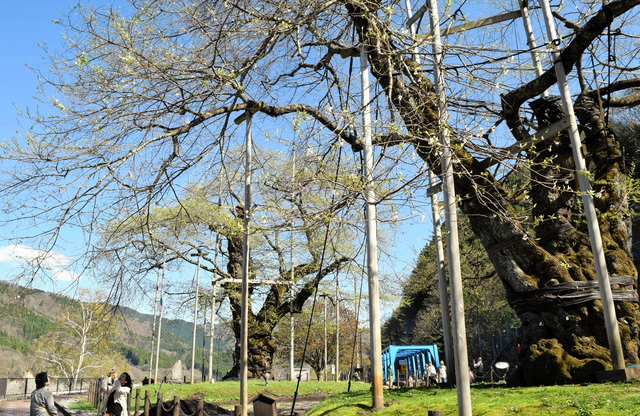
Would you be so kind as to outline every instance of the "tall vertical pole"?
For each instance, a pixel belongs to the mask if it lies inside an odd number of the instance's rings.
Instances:
[[[455,367],[453,364],[453,342],[451,332],[451,320],[450,318],[447,285],[444,261],[444,251],[440,226],[440,216],[439,199],[437,194],[432,194],[430,198],[434,231],[434,238],[436,253],[437,270],[438,274],[441,312],[443,329],[443,335],[446,367],[449,371],[449,379],[454,383],[456,379]],[[435,188],[436,184],[435,174],[431,170],[429,173],[429,180],[430,188]],[[408,19],[411,19],[412,13],[411,0],[405,0],[405,4],[407,11]],[[414,58],[417,63],[421,62],[420,56],[416,48],[414,48]],[[415,24],[411,24],[410,29],[412,37],[416,37]]]
[[[531,51],[531,58],[534,65],[537,76],[541,76],[544,73],[542,67],[536,47],[535,37],[534,34],[530,18],[528,4],[528,0],[519,0],[519,4],[521,11],[522,18],[525,31],[527,38],[527,44]],[[543,91],[543,96],[548,96],[549,94],[547,90]]]
[[[289,367],[290,381],[295,381],[294,374],[294,325],[293,310],[294,306],[293,302],[294,294],[295,272],[294,261],[294,224],[293,215],[292,215],[291,222],[291,248],[290,257],[291,271],[290,300],[289,306],[290,342]],[[295,168],[296,157],[295,150],[295,143],[292,152],[292,189],[291,194],[292,214],[295,208],[294,202],[296,183],[295,177],[296,173]]]
[[[196,290],[195,294],[194,317],[193,327],[192,344],[191,369],[190,378],[190,384],[194,384],[195,360],[196,339],[197,329],[197,317],[198,311],[199,289],[199,280],[201,257],[201,251],[196,254],[198,257],[197,267]]]
[[[444,178],[443,185],[446,226],[448,239],[447,249],[451,294],[451,303],[453,322],[455,357],[455,368],[457,380],[458,415],[471,416],[472,412],[469,379],[467,346],[465,326],[462,284],[460,265],[456,202],[450,141],[447,125],[448,121],[448,114],[444,86],[444,76],[442,72],[443,51],[441,46],[437,0],[428,0],[432,33],[434,37],[433,42],[433,51],[435,86],[436,93],[438,97],[439,137],[442,147],[442,170]]]
[[[158,367],[160,348],[162,325],[163,302],[164,284],[165,280],[166,262],[166,250],[165,248],[164,255],[162,274],[162,280],[160,294],[159,314],[158,327],[158,332],[156,350],[156,356],[154,378],[154,380],[157,384],[158,380]]]
[[[365,184],[366,218],[367,253],[368,284],[369,298],[370,342],[371,358],[372,408],[379,409],[384,408],[383,396],[380,312],[379,307],[379,292],[376,219],[375,197],[373,183],[373,165],[372,138],[369,87],[369,73],[366,46],[362,44],[360,54],[362,89],[362,98],[364,133]]]
[[[215,328],[215,307],[217,283],[216,279],[217,267],[217,262],[220,240],[220,233],[216,233],[214,260],[214,267],[212,283],[212,300],[211,323],[210,336],[208,380],[212,382],[214,381],[213,370],[213,352]],[[220,208],[221,204],[222,184],[222,168],[223,164],[221,161],[219,190],[218,201],[218,207]],[[224,162],[224,152],[221,152],[221,158]]]
[[[241,293],[241,340],[240,363],[240,403],[242,416],[247,416],[248,400],[248,393],[247,389],[248,379],[248,364],[247,360],[248,354],[248,289],[249,267],[249,222],[251,214],[251,208],[252,198],[251,194],[252,182],[252,115],[247,113],[246,138],[246,153],[245,176],[244,215],[243,258]]]
[[[578,177],[591,245],[601,298],[613,369],[620,370],[625,368],[624,358],[615,309],[604,253],[601,235],[594,203],[590,194],[591,186],[589,179],[589,174],[582,151],[582,146],[573,108],[571,96],[558,44],[553,46],[552,55],[565,114],[570,117],[570,127],[569,132],[576,172]],[[548,0],[540,0],[549,39],[552,43],[558,38]]]
[[[335,376],[335,382],[339,381],[339,350],[340,344],[339,340],[340,332],[340,325],[339,321],[340,317],[339,287],[339,276],[340,275],[336,274],[336,288],[335,311],[336,313],[335,318],[336,332],[335,336],[336,344],[335,367],[336,367]]]
[[[203,306],[203,324],[202,345],[202,354],[201,377],[201,381],[204,382],[206,376],[204,371],[205,365],[205,354],[204,354],[206,346],[206,325],[207,321],[206,314],[206,306],[207,308],[206,302]]]
[[[215,280],[215,271],[214,274],[214,278],[212,290],[211,315],[210,322],[210,332],[209,359],[208,363],[209,363],[207,379],[211,382],[215,381],[214,380],[213,375],[213,347],[214,343],[215,323],[215,313],[216,295],[217,283]]]
[[[152,377],[152,373],[154,354],[154,342],[156,335],[157,306],[158,302],[158,294],[160,283],[160,278],[161,272],[159,267],[157,273],[157,280],[155,288],[154,311],[154,315],[152,331],[151,343],[150,354],[149,373],[148,378],[151,379]]]
[[[326,382],[328,379],[328,359],[327,338],[327,298],[328,297],[324,296],[324,381]]]
[[[439,284],[440,304],[442,320],[446,368],[447,366],[449,380],[455,383],[456,378],[456,374],[454,362],[454,356],[449,304],[448,299],[449,299],[445,270],[444,251],[440,221],[440,212],[439,201],[435,194],[431,196],[431,202],[434,233],[434,238],[436,253],[437,271]],[[430,187],[434,188],[436,184],[435,175],[433,171],[429,171],[429,178]]]

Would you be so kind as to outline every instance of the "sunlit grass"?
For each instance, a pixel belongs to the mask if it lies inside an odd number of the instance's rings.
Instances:
[[[525,416],[588,416],[609,415],[640,416],[640,382],[622,382],[583,386],[575,385],[545,387],[511,388],[502,385],[494,387],[479,385],[471,388],[471,396],[473,415],[486,416],[518,415]],[[441,410],[444,415],[458,415],[456,389],[427,388],[385,390],[384,395],[385,409],[375,412],[377,416],[409,416],[424,415],[429,410]],[[327,415],[350,416],[370,414],[371,398],[370,392],[360,392],[356,394],[340,393],[326,399],[306,414],[310,416],[321,416]]]
[[[473,415],[488,416],[516,415],[523,416],[640,416],[640,382],[630,381],[614,383],[593,384],[585,386],[573,385],[541,387],[509,388],[504,385],[473,385],[471,391]],[[445,416],[458,414],[456,388],[423,387],[414,389],[403,388],[384,391],[384,409],[375,412],[376,416],[411,416],[426,415],[428,410],[441,410]],[[317,394],[318,390],[331,395],[306,414],[310,416],[354,416],[370,414],[372,401],[369,384],[359,382],[351,384],[351,392],[346,393],[348,382],[301,382],[298,395]],[[175,384],[151,385],[138,388],[144,398],[144,390],[148,389],[153,403],[159,388],[163,395],[163,400],[170,401],[176,394],[185,399],[195,394],[210,403],[230,402],[239,400],[239,381],[226,381],[217,383]],[[266,387],[264,381],[250,380],[248,384],[248,393],[250,397],[266,389],[280,396],[293,396],[297,383],[285,381],[271,382]],[[85,399],[68,406],[72,409],[95,411]]]
[[[67,407],[70,409],[88,411],[97,411],[87,400],[83,399],[75,402],[70,403]]]
[[[178,395],[182,398],[187,398],[194,394],[203,395],[203,399],[207,402],[215,403],[239,400],[239,394],[240,386],[238,381],[223,381],[214,383],[176,384],[151,385],[135,388],[140,391],[141,398],[144,398],[144,390],[150,390],[151,403],[155,403],[156,391],[162,391],[164,401],[172,400],[174,395]],[[248,380],[248,396],[250,397],[266,389],[280,396],[293,396],[295,392],[297,383],[288,381],[271,381],[267,387],[264,381],[256,380]],[[300,382],[298,395],[318,394],[319,391],[329,394],[347,392],[348,382],[325,382],[309,381],[311,382]],[[368,383],[358,382],[351,382],[351,391],[368,391],[370,387]]]

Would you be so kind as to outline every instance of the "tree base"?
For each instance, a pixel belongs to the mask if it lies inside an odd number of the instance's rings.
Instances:
[[[612,381],[635,380],[640,380],[640,368],[626,368],[619,370],[613,370],[599,371],[596,373],[598,382]]]

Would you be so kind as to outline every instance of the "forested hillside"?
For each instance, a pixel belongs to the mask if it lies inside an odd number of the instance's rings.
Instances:
[[[458,216],[461,268],[464,289],[465,317],[469,359],[480,356],[480,348],[485,361],[491,362],[496,354],[494,342],[502,333],[506,341],[507,324],[511,332],[518,323],[513,318],[513,312],[506,300],[505,290],[479,241],[475,237],[469,227],[469,222],[465,215]],[[415,268],[405,283],[401,302],[382,329],[383,347],[391,344],[398,345],[408,345],[437,344],[442,355],[444,352],[443,343],[442,320],[436,263],[435,245],[432,241],[424,247],[417,260]]]
[[[32,289],[11,285],[6,282],[0,282],[0,353],[3,358],[3,366],[0,370],[0,377],[22,377],[28,373],[34,374],[44,368],[51,368],[52,374],[56,374],[54,367],[38,358],[36,352],[37,346],[47,342],[47,337],[58,336],[53,334],[66,333],[69,329],[62,316],[65,312],[75,307],[77,302],[70,298]],[[116,355],[114,361],[121,368],[126,368],[141,378],[148,370],[150,351],[153,316],[140,313],[128,308],[120,308],[112,312],[117,320],[115,333],[117,340],[114,345]],[[178,360],[182,360],[184,370],[190,369],[191,355],[192,323],[181,320],[163,320],[163,325],[159,363],[159,374],[165,374]],[[216,331],[223,335],[214,342],[214,371],[226,372],[232,365],[231,350],[232,342],[228,338],[228,332],[222,327]],[[197,330],[195,370],[201,370],[203,352],[202,345],[203,329],[201,324]],[[86,371],[81,377],[93,377],[99,375],[100,368]],[[208,361],[209,341],[207,337],[204,354]],[[96,337],[111,336],[114,334],[95,334]],[[110,363],[105,363],[105,367],[109,367]],[[205,374],[208,369],[205,363]]]

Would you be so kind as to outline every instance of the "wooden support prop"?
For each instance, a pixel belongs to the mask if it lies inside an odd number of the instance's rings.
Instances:
[[[173,416],[180,416],[180,397],[179,395],[175,395],[174,397],[173,404],[173,408],[172,410]]]
[[[150,404],[150,390],[146,389],[148,390],[145,390],[144,404],[144,408],[143,413],[145,416],[149,416]]]
[[[157,400],[156,404],[157,406],[156,411],[156,415],[158,416],[162,416],[163,410],[163,406],[162,393],[163,392],[159,391],[157,393]]]
[[[136,390],[135,401],[135,405],[134,416],[138,416],[139,415],[140,405],[140,390]]]
[[[241,416],[243,412],[243,406],[241,405],[236,405],[234,408],[234,416]]]
[[[516,19],[521,17],[521,11],[517,10],[503,14],[466,23],[456,26],[442,30],[441,36],[446,36],[468,30],[482,27],[505,21],[512,20]]]
[[[200,399],[202,400],[198,400],[197,405],[196,416],[203,416],[204,412],[204,400]]]
[[[408,20],[406,24],[406,28],[410,28],[416,21],[422,17],[427,10],[427,3],[426,3],[418,9]]]
[[[524,151],[528,150],[536,144],[552,136],[569,128],[570,126],[570,120],[569,116],[565,116],[556,122],[546,127],[541,129],[520,142],[514,144],[497,152],[495,156],[490,157],[480,162],[486,169],[500,161]],[[442,182],[428,188],[427,191],[427,195],[431,196],[442,191]]]
[[[428,416],[442,416],[443,414],[441,410],[428,410]]]
[[[249,285],[258,285],[262,284],[275,285],[287,285],[289,286],[295,284],[290,281],[280,280],[256,279],[250,280],[248,282]],[[224,279],[219,279],[214,282],[218,283],[232,283],[241,284],[243,279],[223,278]]]

